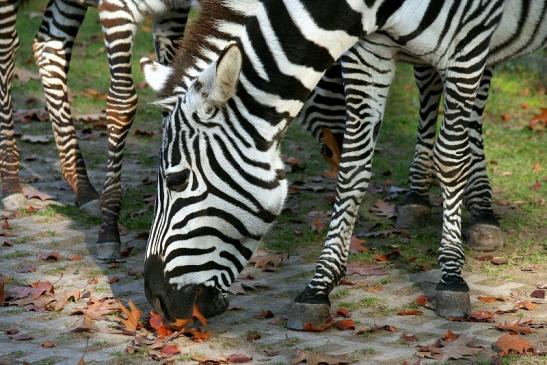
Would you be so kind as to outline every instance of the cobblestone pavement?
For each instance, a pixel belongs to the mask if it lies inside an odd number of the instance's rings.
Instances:
[[[301,264],[298,257],[292,257],[274,273],[252,268],[245,269],[255,278],[249,284],[257,287],[246,294],[231,298],[232,310],[209,322],[210,339],[202,344],[183,337],[174,341],[182,352],[176,363],[197,363],[189,359],[198,356],[216,358],[221,355],[240,353],[253,357],[252,364],[288,364],[298,349],[318,351],[330,354],[347,354],[359,364],[398,364],[417,361],[415,344],[431,344],[448,330],[481,342],[487,347],[473,359],[488,359],[493,353],[489,346],[502,334],[489,323],[455,322],[439,318],[430,308],[421,308],[423,315],[409,316],[396,315],[397,310],[413,302],[422,293],[430,294],[440,272],[436,270],[411,275],[391,267],[385,267],[387,275],[367,277],[351,276],[354,286],[341,286],[334,292],[333,309],[343,306],[349,306],[358,329],[389,325],[397,327],[395,332],[379,330],[356,336],[356,331],[332,328],[322,333],[309,333],[290,331],[285,328],[283,319],[287,314],[287,305],[309,278],[313,269],[312,264]],[[70,220],[33,215],[10,219],[11,232],[16,235],[13,247],[2,247],[0,259],[2,273],[14,279],[6,286],[49,280],[54,284],[56,291],[71,289],[90,290],[93,296],[113,296],[124,301],[131,298],[142,310],[150,310],[143,293],[142,268],[144,241],[134,239],[134,233],[125,234],[124,241],[136,246],[125,262],[114,268],[109,268],[94,261],[89,253],[96,236],[96,228],[85,228]],[[124,353],[131,337],[115,333],[113,322],[101,321],[102,332],[78,333],[73,331],[82,321],[81,316],[68,314],[83,305],[87,299],[81,299],[75,303],[68,303],[61,312],[35,312],[12,306],[0,308],[0,363],[11,364],[27,363],[36,364],[77,364],[83,357],[86,364],[101,363],[143,363],[151,361],[146,355]],[[508,304],[499,302],[488,304],[477,301],[478,295],[501,296],[527,296],[533,288],[531,284],[515,281],[498,282],[477,274],[467,274],[466,278],[471,287],[474,310],[491,310]],[[547,319],[546,305],[540,304],[540,308],[530,312],[522,311],[495,316],[496,322],[522,318],[543,324]],[[547,347],[547,328],[539,329],[527,336],[537,347]],[[58,251],[63,256],[56,262],[37,261],[36,253]],[[32,339],[21,341],[11,340],[6,332],[15,327],[20,333],[30,335]],[[275,317],[268,319],[256,318],[262,310],[271,310]],[[400,339],[403,333],[416,336],[418,341],[407,343]],[[35,265],[37,272],[17,273],[24,265]],[[531,282],[545,281],[546,273],[534,273]],[[66,258],[78,254],[84,257],[79,261],[70,261]],[[258,334],[261,339],[251,342],[247,339],[250,334]],[[53,341],[56,346],[51,348],[40,347],[46,341]],[[119,282],[108,284],[108,279],[114,276],[119,277]],[[382,290],[370,293],[370,288],[380,285]],[[88,279],[98,279],[96,284],[89,284]]]

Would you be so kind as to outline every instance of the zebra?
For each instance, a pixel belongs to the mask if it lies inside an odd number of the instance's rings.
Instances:
[[[101,214],[102,218],[95,255],[100,259],[109,260],[119,258],[120,239],[117,225],[121,204],[121,167],[125,140],[134,118],[137,102],[137,97],[131,73],[131,61],[133,40],[139,23],[149,14],[154,17],[153,38],[156,57],[161,64],[168,64],[175,54],[176,44],[184,32],[192,0],[149,1],[134,0],[50,0],[45,10],[42,22],[33,44],[33,50],[45,94],[46,104],[61,162],[62,175],[74,192],[76,204],[83,210],[92,214]],[[103,30],[111,78],[106,111],[107,116],[108,150],[107,176],[99,202],[99,194],[89,180],[72,119],[68,94],[67,79],[74,41],[84,18],[88,6],[98,6],[101,23]],[[15,27],[16,16],[19,4],[19,0],[3,0],[0,4],[0,104],[0,126],[2,159],[0,169],[2,179],[3,201],[4,208],[11,210],[24,206],[26,202],[18,175],[19,169],[19,154],[15,141],[13,130],[11,95],[10,91],[13,76],[15,52],[19,44]]]
[[[219,4],[211,4],[209,11],[229,12],[229,20],[217,24],[218,28],[233,34],[234,41],[227,45],[209,33],[209,27],[197,28],[193,39],[222,50],[218,59],[201,73],[196,70],[200,60],[184,58],[184,40],[172,68],[142,62],[146,79],[163,97],[158,103],[171,111],[164,121],[155,212],[145,259],[145,291],[154,308],[171,320],[188,317],[196,304],[207,317],[222,313],[227,306],[225,293],[281,210],[287,191],[287,181],[282,173],[279,146],[289,122],[301,109],[307,96],[327,68],[348,49],[354,46],[342,59],[343,80],[352,80],[352,74],[367,74],[362,65],[375,65],[367,80],[344,84],[346,94],[359,96],[345,101],[349,116],[346,122],[336,201],[324,249],[318,261],[314,277],[293,304],[288,327],[301,330],[304,323],[329,314],[329,293],[344,275],[349,243],[357,210],[368,185],[373,148],[397,60],[414,59],[434,66],[443,81],[445,91],[443,124],[434,146],[434,162],[443,191],[443,227],[439,257],[442,275],[437,288],[437,310],[441,316],[462,316],[470,311],[469,289],[461,274],[464,257],[461,241],[461,209],[471,152],[468,143],[468,124],[490,51],[490,41],[506,6],[508,14],[523,7],[518,0],[482,2],[470,0],[453,3],[406,1],[325,1],[319,9],[309,1],[286,0],[281,3],[258,2],[253,9],[245,2]],[[538,48],[545,43],[545,5],[536,3],[531,21],[538,29],[522,48]],[[506,36],[512,34],[517,22],[507,17],[500,27]],[[203,54],[209,55],[213,51],[204,46]]]

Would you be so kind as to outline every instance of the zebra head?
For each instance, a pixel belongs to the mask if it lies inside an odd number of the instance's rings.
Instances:
[[[154,217],[145,258],[145,288],[147,297],[156,310],[170,320],[189,317],[195,304],[207,318],[221,313],[227,309],[227,290],[241,271],[281,210],[287,193],[287,184],[283,174],[283,164],[280,158],[278,135],[271,135],[269,140],[264,137],[263,126],[250,124],[248,111],[243,107],[241,99],[235,96],[242,62],[241,52],[236,44],[230,44],[213,64],[208,67],[182,92],[177,92],[160,102],[170,110],[163,120],[163,133]],[[141,61],[147,82],[154,88],[160,91],[174,70],[146,60]]]

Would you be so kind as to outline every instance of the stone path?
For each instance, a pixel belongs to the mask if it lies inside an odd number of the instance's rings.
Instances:
[[[417,360],[415,344],[432,344],[448,330],[481,342],[487,347],[473,359],[488,360],[493,353],[489,346],[502,334],[490,323],[452,322],[438,317],[432,310],[421,308],[423,316],[397,316],[396,312],[412,303],[422,293],[430,294],[440,275],[437,270],[412,275],[391,267],[385,268],[388,275],[367,277],[353,276],[348,278],[356,285],[339,287],[333,294],[333,309],[346,305],[350,307],[357,329],[388,325],[397,327],[395,332],[380,330],[357,336],[355,331],[332,328],[322,333],[293,332],[285,328],[283,319],[287,314],[287,305],[306,282],[313,269],[313,265],[299,263],[299,257],[292,257],[274,273],[252,268],[246,269],[255,279],[248,283],[260,283],[259,288],[231,298],[232,310],[209,322],[210,339],[204,343],[196,343],[184,337],[174,340],[183,353],[175,359],[182,364],[195,364],[191,357],[215,357],[240,353],[253,357],[252,364],[288,364],[298,349],[324,352],[332,355],[347,354],[359,364],[390,364],[413,363]],[[12,277],[13,281],[6,287],[47,280],[54,284],[56,291],[71,289],[89,290],[96,297],[112,296],[123,301],[130,299],[146,312],[151,310],[143,295],[142,268],[144,241],[134,239],[134,232],[124,236],[124,241],[136,246],[126,262],[112,269],[94,261],[88,253],[96,236],[96,228],[82,228],[80,224],[63,218],[34,215],[11,219],[14,247],[0,247],[0,262],[2,274]],[[67,304],[61,312],[34,312],[11,306],[0,308],[0,364],[77,364],[83,356],[86,364],[105,363],[143,363],[154,362],[145,354],[126,354],[125,349],[130,341],[130,336],[103,332],[79,333],[72,332],[81,322],[81,316],[68,315],[76,308],[82,307],[86,299]],[[490,295],[494,296],[527,295],[533,288],[528,284],[515,281],[497,282],[477,274],[467,274],[466,278],[471,287],[474,310],[495,309],[504,303],[488,304],[476,301],[477,295]],[[547,320],[547,305],[540,303],[540,309],[528,312],[524,311],[495,316],[496,322],[521,318],[544,324]],[[538,328],[534,334],[526,336],[539,348],[547,348],[547,328]],[[37,252],[59,251],[62,257],[58,262],[46,262],[36,259]],[[24,341],[13,341],[5,332],[14,328],[34,338]],[[35,265],[37,272],[23,273],[17,272],[23,265]],[[271,310],[275,316],[270,319],[255,318],[263,310]],[[403,333],[417,336],[417,342],[406,343],[400,338]],[[101,321],[101,328],[112,330],[114,322]],[[546,273],[535,273],[535,282],[545,281]],[[81,261],[68,261],[67,257],[75,254],[83,255]],[[50,348],[41,348],[44,341],[53,341],[57,346]],[[248,334],[259,334],[261,339],[249,343]],[[382,290],[370,293],[366,288],[381,284]],[[108,277],[118,276],[119,282],[108,284]],[[97,284],[89,284],[88,279],[97,278]],[[530,362],[546,359],[530,358]]]

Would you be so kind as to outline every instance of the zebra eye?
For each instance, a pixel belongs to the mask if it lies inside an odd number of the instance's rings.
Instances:
[[[190,172],[189,168],[184,170],[167,174],[166,177],[166,183],[168,188],[173,191],[180,192],[184,191],[187,187],[189,182]]]

